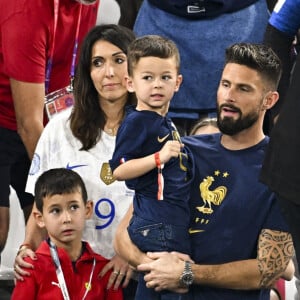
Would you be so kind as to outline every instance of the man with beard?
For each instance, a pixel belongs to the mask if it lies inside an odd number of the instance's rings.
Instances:
[[[292,278],[293,267],[286,269],[293,254],[292,240],[273,193],[263,184],[258,179],[264,154],[269,139],[263,133],[263,121],[266,111],[272,107],[278,99],[277,87],[281,72],[281,63],[275,53],[267,46],[251,44],[234,44],[227,49],[225,65],[217,92],[218,124],[221,133],[188,137],[182,142],[193,152],[195,172],[190,201],[191,216],[190,233],[192,248],[192,258],[195,263],[189,263],[190,258],[182,254],[161,252],[143,254],[131,246],[126,235],[126,224],[130,217],[130,212],[120,225],[115,242],[116,250],[140,270],[148,273],[144,276],[148,288],[153,288],[157,291],[167,289],[179,292],[190,291],[182,299],[228,300],[241,299],[270,299],[270,288],[279,277]]]

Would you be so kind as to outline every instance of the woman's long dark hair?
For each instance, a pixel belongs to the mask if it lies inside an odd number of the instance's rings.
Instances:
[[[108,24],[104,25],[99,25],[90,30],[86,36],[82,44],[74,81],[74,95],[75,103],[70,118],[70,125],[73,135],[81,141],[82,145],[81,150],[88,150],[95,146],[98,141],[99,140],[106,121],[106,116],[99,104],[98,97],[98,93],[94,86],[93,82],[90,75],[91,65],[92,48],[97,41],[102,40],[106,41],[118,47],[126,54],[129,43],[135,39],[134,33],[128,28],[113,24]],[[128,103],[134,102],[134,98],[133,95],[129,94],[128,99]]]

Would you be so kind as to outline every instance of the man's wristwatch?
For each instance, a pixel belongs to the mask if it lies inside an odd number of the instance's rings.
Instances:
[[[182,275],[180,277],[180,284],[184,287],[188,287],[192,284],[194,279],[194,275],[191,268],[191,262],[189,261],[185,261],[185,266]]]

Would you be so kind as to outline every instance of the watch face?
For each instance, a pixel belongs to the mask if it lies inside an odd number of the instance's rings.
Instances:
[[[191,267],[190,262],[186,261],[185,263],[185,267],[183,272],[180,278],[180,280],[181,284],[187,287],[191,285],[193,283],[194,275],[191,269]]]
[[[182,282],[186,285],[191,285],[193,281],[193,277],[194,277],[192,273],[187,273],[183,275],[182,278]]]

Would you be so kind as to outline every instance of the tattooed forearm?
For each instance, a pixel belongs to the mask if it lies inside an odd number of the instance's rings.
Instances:
[[[259,238],[258,247],[258,264],[259,270],[261,274],[261,278],[260,285],[262,288],[269,287],[282,275],[286,268],[289,262],[293,255],[294,251],[291,235],[289,233],[264,229],[261,233]]]

